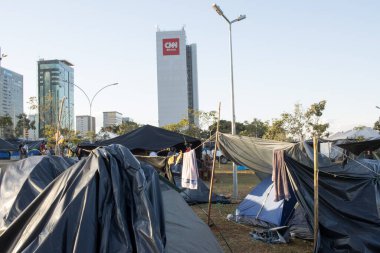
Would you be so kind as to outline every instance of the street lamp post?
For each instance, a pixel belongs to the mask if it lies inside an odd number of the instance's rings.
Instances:
[[[232,120],[231,125],[232,131],[232,135],[236,135],[235,116],[235,111],[234,92],[234,84],[233,67],[233,63],[232,42],[232,24],[236,22],[240,21],[246,18],[246,16],[245,15],[241,15],[237,18],[231,21],[226,17],[220,7],[214,3],[212,6],[215,11],[226,20],[229,25],[229,33],[230,55],[230,63],[231,85],[231,91],[232,113]],[[237,170],[236,165],[237,164],[233,163],[233,198],[237,199],[238,197],[238,187]]]
[[[90,131],[92,131],[92,105],[95,98],[100,92],[106,88],[111,86],[118,85],[118,83],[113,83],[104,86],[96,92],[94,96],[93,96],[91,100],[90,99],[86,92],[80,87],[78,85],[74,84],[73,85],[77,87],[77,88],[81,90],[86,97],[89,103],[90,111]],[[92,135],[91,137],[91,142],[93,142]]]

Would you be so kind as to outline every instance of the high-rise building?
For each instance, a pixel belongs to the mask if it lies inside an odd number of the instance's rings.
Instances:
[[[90,131],[95,132],[96,127],[95,122],[95,117],[94,117],[87,115],[84,115],[80,116],[76,116],[76,131],[83,133],[86,133]],[[91,119],[92,121],[92,122],[90,121]]]
[[[175,123],[183,119],[188,119],[190,123],[194,123],[198,125],[198,117],[193,113],[199,110],[198,99],[197,57],[196,44],[186,45],[186,34],[184,29],[177,31],[156,31],[157,66],[158,107],[159,126],[163,126],[168,124]]]
[[[111,111],[109,112],[103,112],[103,127],[107,127],[111,126],[118,125],[122,124],[122,114],[116,111]]]
[[[0,66],[0,116],[4,116],[9,115],[12,119],[14,126],[15,126],[17,122],[17,115],[23,113],[23,77],[22,75],[12,71]]]
[[[72,64],[66,60],[46,60],[42,59],[38,61],[38,90],[39,112],[39,135],[43,137],[43,129],[48,125],[57,125],[60,113],[61,117],[61,128],[74,129],[74,73],[73,64]]]

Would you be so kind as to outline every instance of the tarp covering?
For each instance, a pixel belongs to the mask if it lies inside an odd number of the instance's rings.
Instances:
[[[364,128],[355,129],[344,132],[339,132],[332,135],[325,139],[331,141],[346,139],[352,139],[363,138],[367,140],[369,139],[376,138],[380,138],[380,133],[372,128],[368,127],[364,127]]]
[[[163,206],[157,173],[151,168],[142,169],[139,163],[126,148],[118,145],[95,149],[88,159],[82,160],[65,171],[50,184],[46,188],[17,218],[0,237],[1,252],[143,252],[163,252],[165,243],[165,226],[163,218]]]
[[[18,148],[18,147],[12,144],[11,143],[0,138],[0,150],[3,151],[10,151],[17,150]]]
[[[356,142],[347,143],[337,144],[337,146],[343,149],[347,150],[352,153],[356,155],[360,155],[363,151],[374,151],[380,148],[380,137],[379,139],[375,139],[371,140]]]
[[[120,144],[132,150],[139,149],[137,150],[158,151],[171,147],[175,147],[182,150],[185,149],[185,143],[191,143],[193,148],[200,145],[201,141],[195,138],[160,128],[149,125],[145,125],[128,133],[109,140],[101,141],[97,142],[96,144],[104,146],[112,144]]]
[[[174,190],[161,182],[161,188],[163,197],[165,216],[165,220],[167,240],[165,252],[182,253],[195,252],[202,253],[200,252],[214,253],[223,252],[218,242],[208,226],[196,215],[180,195]]]
[[[8,165],[6,169],[0,169],[0,233],[45,189],[48,184],[52,181],[66,169],[75,163],[72,159],[53,156],[33,156]]]
[[[380,163],[379,161],[363,159],[364,160],[350,161],[343,169],[341,165],[336,165],[319,168],[319,229],[320,234],[319,241],[320,246],[318,252],[380,252]],[[293,188],[298,200],[307,214],[309,224],[313,227],[313,196],[314,192],[313,183],[313,168],[303,165],[289,157],[285,156],[285,159]]]
[[[228,134],[224,134],[220,133],[219,137],[219,141],[220,147],[225,155],[235,162],[239,164],[254,170],[260,172],[268,174],[272,174],[273,150],[281,149],[285,149],[295,145],[291,143],[268,140],[258,138],[234,135]]]
[[[128,252],[124,246],[128,244],[132,252],[162,252],[162,246],[166,237],[165,253],[203,252],[220,253],[222,250],[213,234],[205,223],[198,218],[181,196],[166,183],[159,182],[154,168],[146,162],[141,162],[137,171],[138,163],[124,147],[114,146],[105,149],[95,150],[93,154],[67,170],[54,181],[54,176],[59,174],[56,168],[57,162],[61,162],[64,158],[54,157],[35,157],[25,159],[17,163],[17,170],[26,172],[14,174],[14,179],[18,178],[22,181],[29,181],[40,186],[41,194],[37,197],[34,187],[25,187],[17,196],[19,203],[32,203],[23,213],[15,213],[15,221],[0,238],[1,252],[17,251],[27,245],[23,252],[110,252],[115,251]],[[149,248],[143,245],[144,242],[152,243]],[[42,192],[43,185],[50,185]],[[26,180],[21,180],[27,174],[29,175]],[[62,167],[67,166],[63,162]],[[121,225],[117,224],[120,219]],[[148,219],[147,214],[151,215]],[[49,173],[53,171],[58,173]]]

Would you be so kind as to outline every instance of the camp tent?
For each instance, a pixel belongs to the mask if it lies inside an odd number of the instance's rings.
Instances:
[[[26,208],[22,206],[19,214],[0,236],[0,244],[3,252],[26,251],[51,252],[52,248],[56,252],[105,252],[112,251],[135,252],[213,252],[217,253],[222,251],[216,239],[208,227],[199,219],[176,191],[158,180],[158,176],[155,170],[151,166],[140,164],[126,148],[118,145],[95,149],[89,157],[80,161],[67,169],[54,179],[39,174],[34,177],[35,182],[43,183],[45,187]],[[17,196],[23,201],[32,197],[31,192],[27,191]],[[36,160],[41,157],[32,157]],[[23,161],[32,160],[28,158]]]
[[[18,148],[18,147],[12,144],[11,143],[0,138],[0,151],[10,151],[17,150]]]
[[[96,144],[102,146],[113,144],[120,144],[126,147],[132,151],[137,150],[156,151],[160,151],[171,147],[175,147],[179,150],[184,150],[186,143],[192,144],[193,149],[194,148],[200,145],[201,141],[195,138],[178,133],[170,131],[157,127],[149,125],[145,125],[130,132],[112,139],[97,142]]]
[[[366,159],[349,161],[347,165],[333,164],[325,157],[319,154],[319,234],[316,252],[380,252],[380,242],[377,238],[380,233],[380,221],[378,213],[380,194],[380,179],[380,161]],[[285,166],[281,168],[283,173],[287,178],[300,206],[305,211],[308,225],[313,228],[313,165],[312,147],[306,143],[298,143],[282,150],[283,154],[282,162]],[[236,139],[221,133],[220,143],[221,149],[226,150],[225,154],[235,154],[229,157],[236,162],[246,159],[245,166],[256,171],[270,173],[270,167],[271,159],[273,165],[275,149],[272,149],[272,159],[261,154],[268,151],[260,149],[256,150],[255,138],[245,141],[240,137],[240,149],[237,154]]]

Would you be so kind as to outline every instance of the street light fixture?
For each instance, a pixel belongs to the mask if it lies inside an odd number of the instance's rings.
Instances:
[[[229,33],[230,55],[230,61],[231,83],[231,90],[232,112],[232,120],[231,125],[232,131],[232,135],[236,135],[235,116],[235,111],[234,92],[234,88],[233,67],[233,63],[232,42],[232,30],[231,28],[233,23],[246,19],[246,15],[241,15],[237,18],[231,21],[226,17],[221,9],[218,5],[214,3],[212,6],[213,9],[226,20],[229,25]],[[237,199],[238,197],[238,189],[237,170],[236,165],[237,164],[233,163],[233,198]]]
[[[82,88],[75,84],[73,85],[75,86],[83,92],[87,99],[89,103],[90,109],[90,131],[92,131],[92,105],[95,98],[101,91],[108,87],[118,85],[118,83],[113,83],[104,86],[96,92],[94,96],[93,96],[91,100],[90,99],[86,93]],[[91,142],[93,142],[92,136],[91,138]]]

